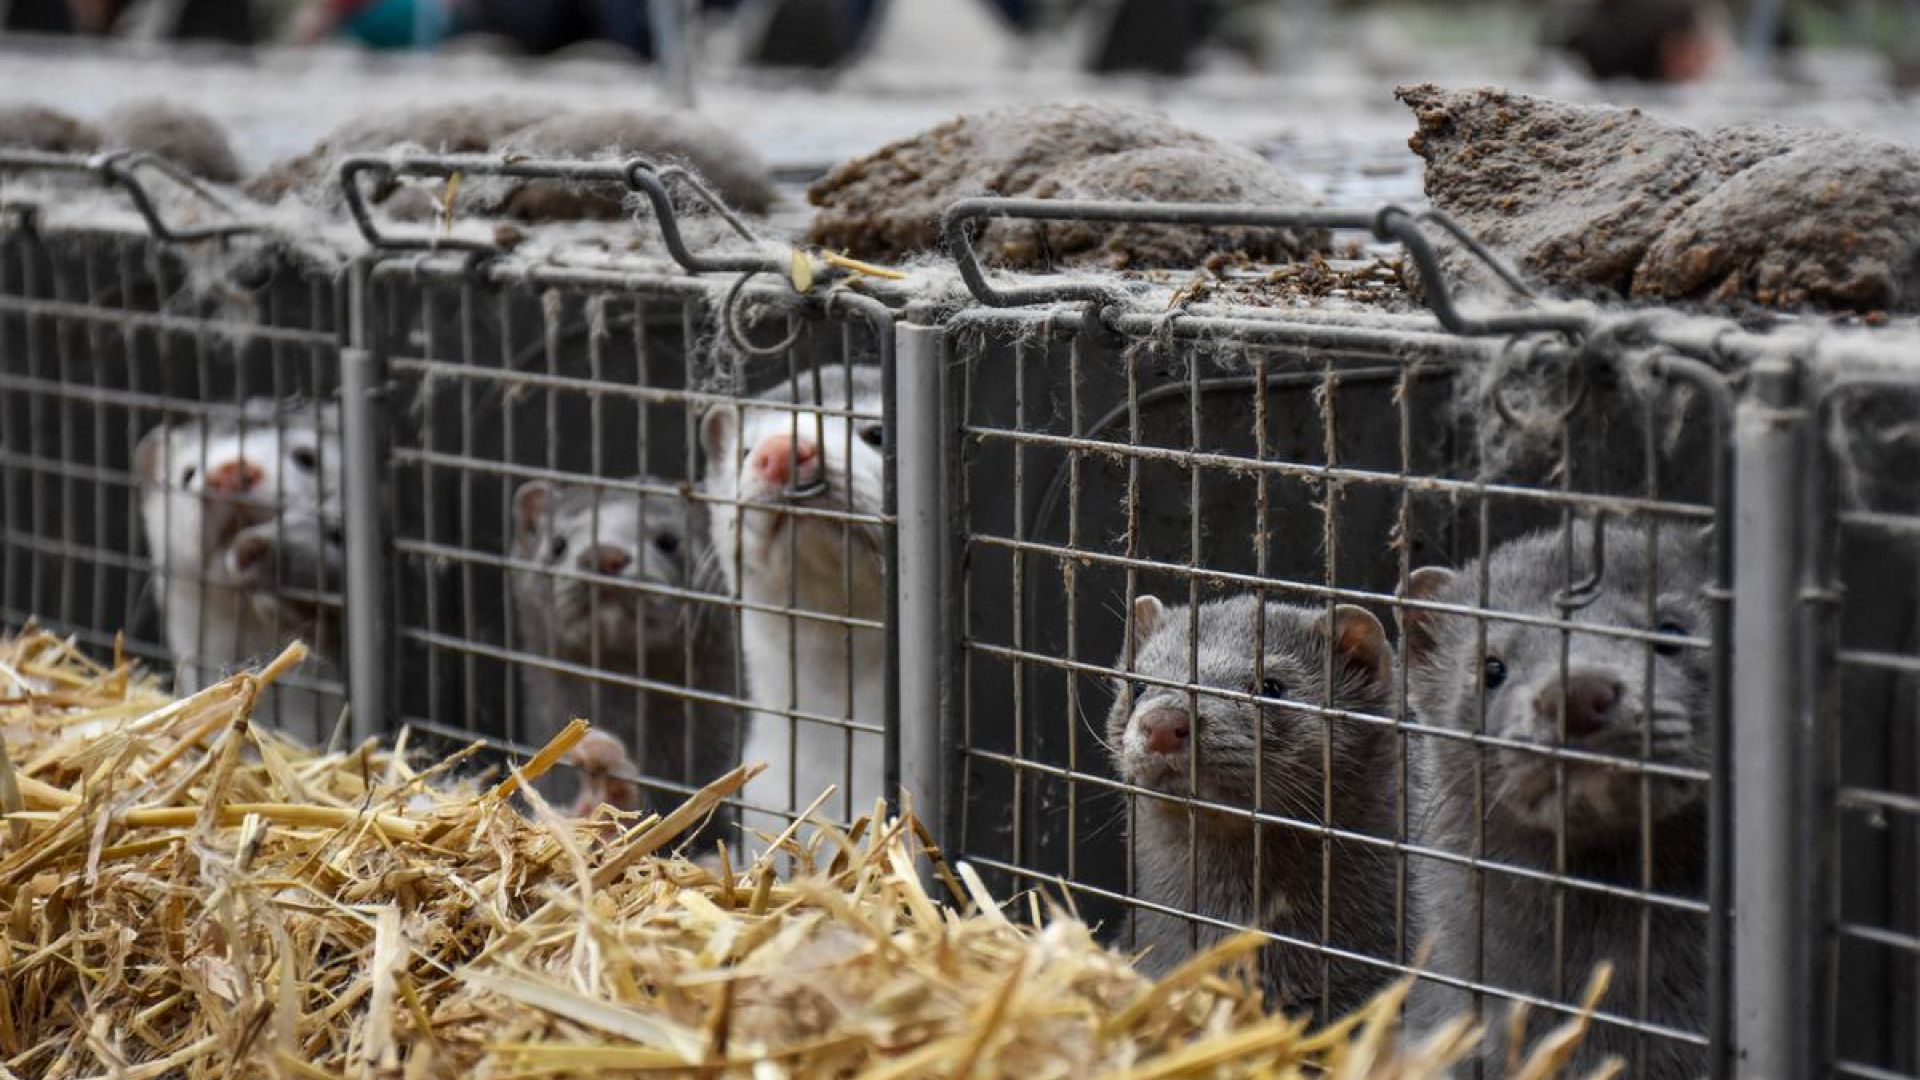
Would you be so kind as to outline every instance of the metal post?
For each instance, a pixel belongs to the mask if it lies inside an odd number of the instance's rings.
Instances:
[[[387,673],[394,660],[388,641],[385,504],[381,471],[381,413],[384,406],[384,359],[372,347],[370,262],[357,260],[347,274],[348,299],[347,344],[341,349],[341,398],[346,561],[345,612],[348,688],[352,736],[357,743],[387,732],[389,703]]]
[[[949,741],[944,719],[952,676],[948,653],[946,569],[950,536],[945,504],[944,371],[946,350],[945,333],[940,327],[903,322],[896,327],[895,437],[898,537],[898,638],[900,771],[903,785],[913,798],[915,812],[945,849],[952,839],[944,834],[944,752]]]
[[[695,26],[698,14],[694,0],[654,0],[647,5],[655,60],[671,100],[680,108],[691,108],[695,105],[692,68],[696,44]]]
[[[1812,1075],[1808,1021],[1814,1010],[1810,965],[1813,924],[1810,784],[1807,769],[1813,750],[1802,718],[1801,621],[1799,617],[1806,410],[1799,402],[1795,368],[1788,360],[1761,360],[1750,369],[1749,387],[1735,414],[1733,708],[1735,743],[1732,826],[1734,863],[1733,990],[1734,1070],[1738,1076],[1792,1077]]]

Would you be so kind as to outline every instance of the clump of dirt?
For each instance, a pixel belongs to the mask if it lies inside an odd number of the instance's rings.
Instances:
[[[59,111],[34,104],[18,104],[0,107],[0,148],[56,153],[81,154],[95,152],[101,146],[101,133],[96,127]]]
[[[1703,300],[1714,304],[1750,301],[1772,308],[1824,307],[1865,312],[1920,309],[1920,151],[1865,139],[1830,138],[1763,161],[1732,176],[1681,214],[1650,249],[1633,282],[1634,296],[1667,300]]]
[[[1396,96],[1413,108],[1419,126],[1408,145],[1426,161],[1425,189],[1431,202],[1530,276],[1564,287],[1591,287],[1624,295],[1641,258],[1668,224],[1718,179],[1711,146],[1693,131],[1652,118],[1637,110],[1576,106],[1489,88],[1449,92],[1431,84],[1397,89]],[[1469,255],[1448,245],[1443,265],[1451,280],[1465,286],[1489,286],[1495,279]]]
[[[1314,206],[1316,199],[1301,184],[1249,150],[1231,146],[1143,148],[1090,159],[1038,184],[1033,195],[1060,199],[1236,203],[1278,208]],[[1193,265],[1215,252],[1242,252],[1261,261],[1284,261],[1326,250],[1330,238],[1324,230],[1295,231],[1246,227],[1195,228],[1187,226],[1068,222],[1042,223],[1044,248],[1014,257],[1032,266],[1059,263],[1120,269]],[[1012,250],[1004,243],[999,249],[1005,258]]]
[[[1769,123],[1758,125],[1739,125],[1715,130],[1707,135],[1721,177],[1728,177],[1768,160],[1820,141],[1837,137]]]
[[[1423,84],[1395,92],[1415,111],[1418,128],[1408,145],[1426,160],[1426,192],[1432,203],[1534,279],[1576,294],[1799,308],[1911,310],[1919,306],[1920,192],[1915,151],[1865,139],[1769,126],[1740,126],[1703,133],[1658,120],[1633,109],[1579,106],[1488,88],[1450,91]],[[1495,277],[1456,244],[1441,243],[1442,263],[1452,283],[1471,290],[1494,287]]]
[[[499,139],[554,114],[550,106],[514,98],[501,97],[465,103],[396,109],[350,120],[323,137],[310,151],[268,167],[246,188],[250,196],[273,204],[297,192],[316,204],[336,202],[333,171],[342,157],[355,153],[378,152],[404,146],[435,154],[486,153]]]
[[[339,198],[334,172],[340,160],[351,154],[407,149],[436,154],[504,153],[534,157],[578,159],[640,155],[692,166],[730,206],[762,213],[774,200],[775,192],[768,169],[751,148],[731,134],[693,115],[637,110],[599,110],[565,114],[545,105],[505,97],[483,101],[394,111],[349,122],[320,140],[311,151],[269,168],[247,190],[257,199],[274,203],[296,193],[315,205],[337,207]],[[551,181],[469,180],[459,191],[454,209],[533,222],[620,217],[626,185],[586,185]],[[440,213],[439,195],[419,183],[386,182],[369,194],[390,217],[424,219]]]
[[[1056,104],[964,115],[840,165],[810,188],[808,198],[819,209],[808,232],[812,242],[872,261],[896,261],[942,246],[940,215],[957,199],[979,195],[1177,201],[1214,201],[1303,206],[1316,202],[1296,181],[1255,154],[1183,128],[1152,112],[1106,105]],[[993,221],[984,229],[977,246],[984,260],[1004,266],[1027,268],[1091,266],[1131,268],[1191,264],[1221,250],[1241,250],[1259,259],[1285,259],[1326,247],[1323,233],[1294,234],[1285,230],[1175,229],[1163,226]]]
[[[1210,260],[1203,265],[1204,274],[1177,290],[1170,307],[1207,303],[1268,307],[1312,305],[1329,300],[1343,300],[1375,308],[1408,306],[1411,302],[1402,278],[1401,263],[1396,259],[1346,260],[1335,263],[1316,253],[1302,260],[1251,274],[1249,265],[1241,260]]]
[[[109,113],[102,124],[102,142],[108,149],[140,151],[166,160],[198,177],[221,183],[236,183],[243,177],[243,170],[223,127],[205,112],[165,100],[126,104]]]
[[[514,132],[501,143],[504,151],[546,158],[621,158],[641,156],[690,167],[729,207],[763,214],[777,198],[770,171],[755,151],[742,140],[708,120],[692,114],[635,109],[610,109],[559,115]],[[536,180],[515,187],[499,208],[506,216],[529,221],[615,218],[622,215],[626,185],[586,185]]]

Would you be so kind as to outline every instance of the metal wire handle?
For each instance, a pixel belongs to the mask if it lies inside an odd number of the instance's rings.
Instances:
[[[15,150],[0,152],[0,170],[9,171],[90,174],[125,189],[153,239],[164,242],[189,243],[265,232],[265,225],[257,221],[240,220],[200,227],[177,227],[163,217],[156,198],[141,175],[143,171],[156,173],[229,217],[240,215],[240,209],[198,178],[167,159],[146,152],[118,151],[95,155],[74,155]],[[32,221],[32,211],[22,211],[23,221]]]
[[[1605,528],[1608,512],[1604,508],[1593,511],[1590,520],[1590,549],[1592,561],[1590,572],[1587,577],[1555,592],[1553,601],[1563,618],[1570,617],[1573,612],[1591,605],[1600,596],[1600,587],[1606,574],[1606,537]]]
[[[1593,319],[1586,311],[1537,309],[1472,317],[1459,310],[1435,248],[1420,226],[1430,221],[1463,243],[1469,252],[1521,295],[1535,299],[1535,294],[1515,272],[1456,223],[1433,210],[1417,214],[1392,204],[1373,211],[1275,208],[1233,204],[1055,200],[976,197],[954,202],[943,215],[942,228],[948,250],[971,293],[982,303],[997,307],[1084,302],[1103,310],[1126,306],[1132,298],[1124,287],[1105,283],[1072,282],[999,288],[989,283],[971,238],[972,223],[988,218],[1174,225],[1179,226],[1367,230],[1380,240],[1399,242],[1421,272],[1426,302],[1445,329],[1456,334],[1473,336],[1544,332],[1584,335]]]
[[[561,161],[530,159],[513,160],[485,155],[412,155],[396,157],[376,154],[353,154],[340,162],[338,178],[349,214],[366,242],[379,250],[460,251],[489,256],[504,254],[507,247],[494,241],[439,234],[429,230],[383,231],[375,220],[361,176],[372,174],[392,178],[403,176],[450,178],[456,175],[505,177],[531,180],[546,179],[580,183],[626,184],[628,164],[619,162]]]
[[[746,242],[761,243],[762,239],[710,189],[684,167],[659,164],[645,157],[598,161],[501,157],[488,155],[404,155],[357,154],[344,159],[339,166],[339,180],[349,212],[365,241],[382,250],[447,250],[472,252],[487,256],[504,254],[507,247],[495,241],[442,235],[427,230],[384,231],[373,216],[363,175],[451,178],[455,175],[618,185],[646,199],[668,255],[688,273],[740,272],[777,272],[786,268],[780,257],[766,252],[722,254],[697,253],[687,245],[669,182],[712,211]],[[818,270],[820,280],[829,280],[843,273],[829,267]]]

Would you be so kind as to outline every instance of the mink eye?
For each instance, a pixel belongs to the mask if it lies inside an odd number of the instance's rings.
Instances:
[[[1483,670],[1485,687],[1489,690],[1497,689],[1504,683],[1507,677],[1507,667],[1503,661],[1497,657],[1490,656],[1485,659]]]
[[[1655,629],[1658,634],[1669,636],[1686,636],[1690,633],[1687,627],[1673,620],[1665,620],[1658,624]],[[1654,650],[1658,655],[1669,656],[1676,655],[1685,647],[1677,642],[1663,641],[1654,644]]]
[[[300,447],[293,450],[290,456],[293,463],[302,470],[310,472],[315,470],[318,463],[317,456],[314,450],[308,447]]]
[[[191,483],[198,474],[197,466],[189,465],[182,474],[181,483],[183,487]]]
[[[876,449],[884,447],[885,437],[884,427],[879,424],[869,424],[860,428],[858,432],[859,437],[865,444]]]
[[[671,533],[661,533],[654,538],[654,547],[663,554],[671,556],[679,550],[680,544],[679,538]]]
[[[1155,687],[1143,682],[1133,681],[1126,684],[1132,701],[1137,703],[1154,691]]]
[[[549,554],[551,558],[557,559],[564,555],[567,548],[567,539],[563,536],[555,536],[549,546]]]
[[[1263,679],[1253,691],[1257,696],[1277,699],[1286,697],[1286,686],[1280,679],[1270,676]]]

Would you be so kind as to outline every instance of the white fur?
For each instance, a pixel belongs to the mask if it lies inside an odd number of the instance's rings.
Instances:
[[[231,545],[239,530],[280,518],[285,529],[319,529],[326,520],[338,521],[340,447],[334,410],[323,410],[317,431],[312,410],[279,414],[271,403],[250,401],[243,411],[243,425],[191,422],[149,432],[138,450],[142,518],[168,649],[176,662],[176,692],[196,691],[242,666],[266,662],[297,637],[307,642],[312,656],[259,703],[254,716],[264,722],[314,739],[330,732],[343,704],[338,692],[314,684],[338,680],[338,673],[328,654],[336,650],[335,630],[292,608],[271,591],[243,582]],[[241,459],[263,471],[253,496],[234,500],[207,489],[206,478],[226,463]],[[312,454],[311,468],[295,462],[296,454]]]
[[[745,455],[770,435],[795,432],[820,437],[831,493],[804,504],[845,511],[850,493],[853,513],[876,513],[883,503],[883,458],[856,434],[876,421],[824,416],[784,409],[760,403],[708,417],[706,490],[736,504],[710,503],[713,546],[731,594],[749,603],[870,620],[882,619],[885,605],[881,536],[875,527],[738,506],[783,502],[782,490],[742,468]],[[840,725],[795,718],[793,714],[851,720],[878,728],[885,716],[885,644],[882,632],[777,612],[746,610],[742,612],[740,641],[751,701],[761,709],[751,716],[742,761],[767,763],[768,769],[745,788],[744,798],[750,809],[742,816],[745,829],[776,834],[831,785],[836,794],[821,806],[821,817],[844,821],[871,811],[883,785],[883,737],[876,732],[850,732]],[[837,369],[821,375],[830,407],[844,402],[844,373]],[[878,415],[880,400],[856,392],[853,408]],[[850,597],[847,555],[853,558]],[[842,538],[849,527],[855,534],[850,543]]]

